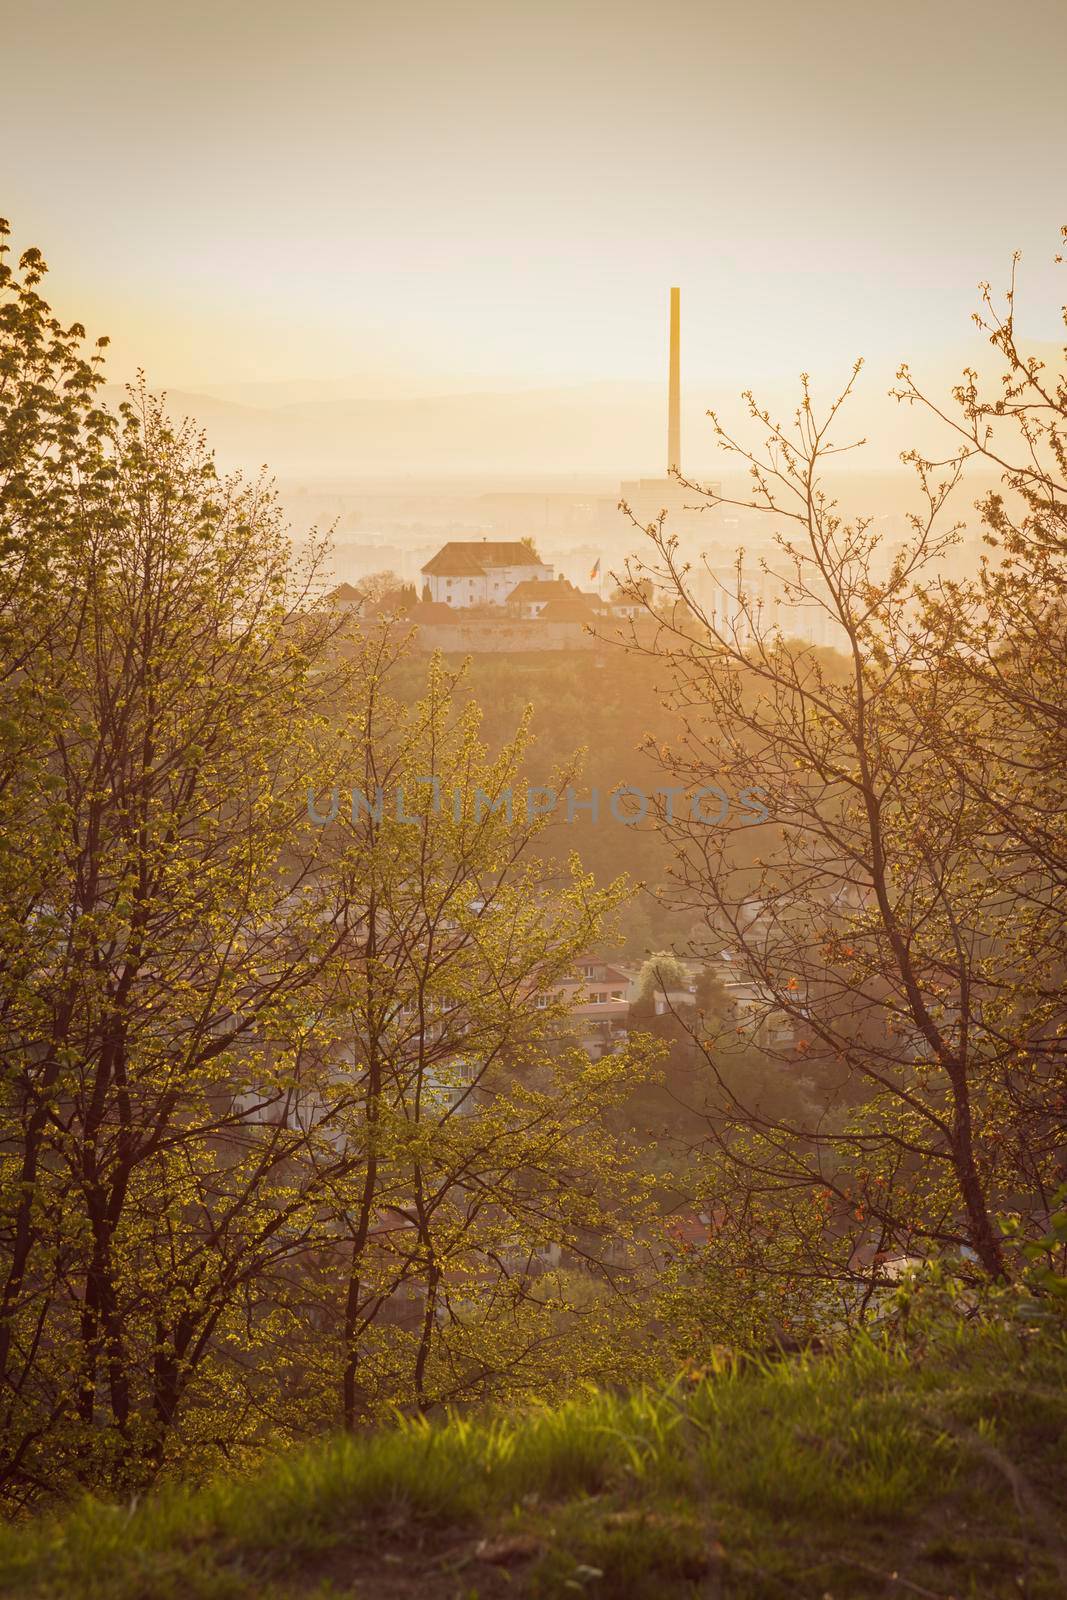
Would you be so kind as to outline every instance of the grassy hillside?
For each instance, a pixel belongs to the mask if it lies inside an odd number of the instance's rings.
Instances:
[[[953,1340],[917,1360],[862,1344],[845,1358],[814,1357],[690,1375],[666,1392],[617,1397],[591,1392],[558,1409],[480,1419],[405,1424],[360,1438],[332,1441],[194,1491],[167,1490],[137,1505],[96,1502],[0,1536],[0,1594],[130,1600],[373,1597],[591,1596],[621,1600],[698,1595],[729,1597],[972,1596],[1050,1597],[1067,1593],[1067,1351],[1054,1340],[1028,1346],[1000,1333]]]

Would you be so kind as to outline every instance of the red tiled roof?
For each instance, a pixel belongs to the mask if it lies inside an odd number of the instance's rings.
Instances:
[[[507,596],[508,601],[545,601],[574,592],[568,580],[561,577],[555,580],[541,579],[529,579],[521,581]]]
[[[426,575],[469,576],[484,575],[486,569],[498,567],[540,565],[540,560],[522,541],[492,541],[486,540],[448,541],[420,571]]]
[[[470,576],[485,577],[485,563],[475,558],[465,547],[449,544],[444,547],[426,564],[420,570],[423,575],[460,576]]]
[[[630,975],[614,964],[594,958],[586,957],[579,960],[578,965],[594,965],[601,970],[602,976],[588,976],[575,972],[560,981],[582,987],[596,986],[608,983],[627,985],[630,981]]]

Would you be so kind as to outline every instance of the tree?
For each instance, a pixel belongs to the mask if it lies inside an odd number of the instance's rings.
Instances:
[[[573,1339],[603,1311],[575,1300],[571,1283],[538,1272],[545,1253],[580,1257],[621,1304],[618,1273],[599,1263],[593,1232],[632,1235],[644,1191],[628,1180],[622,1151],[604,1121],[643,1071],[646,1052],[635,1047],[598,1065],[558,1041],[566,1015],[555,988],[624,895],[622,882],[598,891],[574,858],[562,869],[533,850],[548,819],[526,815],[520,765],[527,745],[525,725],[492,757],[479,739],[480,712],[456,701],[461,675],[432,662],[422,699],[399,702],[390,676],[398,657],[382,636],[366,636],[358,667],[358,788],[338,834],[337,918],[352,930],[331,973],[328,1003],[353,1104],[343,1123],[346,1143],[361,1152],[351,1186],[337,1185],[317,1290],[321,1325],[337,1331],[332,1349],[340,1353],[341,1418],[348,1428],[386,1404],[413,1399],[420,1407],[559,1383],[580,1346],[584,1363],[604,1357],[606,1339]],[[405,1305],[417,1321],[406,1332],[389,1322]]]
[[[174,430],[144,392],[126,407],[111,457],[106,508],[71,541],[66,570],[80,598],[51,643],[63,663],[67,699],[39,750],[57,797],[57,825],[45,840],[24,825],[19,844],[39,865],[24,915],[38,934],[32,954],[9,924],[3,990],[5,1085],[3,1141],[9,1170],[4,1225],[10,1249],[3,1291],[2,1377],[8,1480],[33,1483],[44,1434],[53,1474],[113,1472],[128,1481],[159,1460],[182,1393],[201,1365],[216,1365],[240,1295],[278,1252],[298,1203],[288,1169],[307,1136],[284,1121],[312,1036],[302,994],[336,935],[322,917],[310,865],[291,849],[307,764],[318,743],[317,701],[332,623],[305,610],[321,551],[296,570],[271,497],[262,486],[218,481],[203,444],[189,428]]]
[[[616,585],[613,589],[610,599],[612,604],[651,605],[655,597],[653,582],[647,578],[643,578]]]
[[[639,984],[639,995],[644,1000],[654,999],[657,994],[666,994],[669,990],[684,988],[688,981],[688,974],[683,962],[672,950],[663,950],[652,953],[642,966]]]
[[[650,527],[651,555],[638,567],[676,602],[659,608],[662,628],[651,649],[673,672],[672,704],[684,721],[684,735],[660,754],[675,783],[761,789],[773,815],[760,825],[757,881],[735,854],[743,818],[710,829],[691,814],[664,821],[679,854],[679,901],[706,918],[709,956],[726,943],[750,987],[753,1011],[737,1029],[754,1033],[775,1014],[791,1023],[789,1039],[774,1051],[783,1071],[817,1074],[826,1108],[818,1124],[769,1117],[717,1068],[722,1037],[697,1030],[722,1103],[714,1136],[721,1183],[726,1173],[767,1212],[824,1197],[825,1229],[795,1228],[812,1273],[841,1281],[870,1279],[861,1255],[928,1247],[967,1248],[991,1278],[1009,1271],[995,1214],[1022,1207],[1038,1225],[1062,1134],[1062,984],[1052,952],[1063,913],[1051,761],[1041,764],[1040,830],[1027,817],[1026,782],[1043,754],[1037,720],[1064,703],[1062,653],[1045,656],[1043,690],[1025,707],[1026,639],[1059,626],[1061,581],[1048,567],[1062,556],[1059,489],[1026,466],[1015,469],[1016,486],[1034,497],[1009,553],[1030,552],[1025,584],[987,571],[975,586],[957,590],[936,580],[938,559],[956,536],[937,529],[965,462],[918,463],[922,504],[906,548],[885,564],[869,521],[845,522],[823,481],[851,381],[824,417],[817,418],[805,379],[794,423],[781,426],[749,397],[750,414],[767,439],[761,450],[719,432],[720,442],[750,465],[752,498],[725,502],[763,511],[781,527],[772,574],[787,602],[821,607],[835,622],[844,661],[839,669],[769,626],[740,582],[718,612],[701,602],[675,540],[661,522]],[[965,418],[980,423],[987,416],[966,387]],[[985,509],[995,532],[1003,515],[997,498]],[[1054,418],[1046,442],[1055,458],[1061,443]]]
[[[634,1305],[615,1269],[597,1261],[600,1237],[631,1233],[644,1201],[604,1116],[643,1068],[640,1050],[599,1065],[560,1044],[553,981],[624,891],[597,890],[580,868],[524,859],[539,824],[503,804],[523,738],[490,760],[471,711],[453,702],[455,677],[432,665],[422,697],[403,708],[390,689],[405,646],[387,618],[363,629],[318,600],[324,545],[297,561],[268,485],[218,476],[203,438],[140,389],[116,416],[95,407],[96,373],[35,293],[40,258],[27,255],[23,281],[3,278],[0,360],[4,535],[4,850],[0,962],[0,1487],[10,1507],[84,1483],[134,1489],[175,1464],[199,1468],[342,1416],[542,1383],[553,1363],[583,1377],[629,1353],[610,1337]],[[312,784],[362,786],[366,803],[325,827]],[[415,1329],[382,1327],[396,1286],[420,1308]],[[537,1256],[563,1250],[570,1267],[536,1290]]]
[[[971,836],[977,867],[994,882],[1010,886],[1015,898],[1014,938],[994,1012],[1006,1046],[1018,1050],[1001,1132],[1012,1162],[1049,1213],[1062,1156],[1064,1097],[1063,994],[1065,970],[1062,933],[1067,907],[1067,631],[1067,349],[1060,373],[1021,349],[1015,332],[1016,260],[1001,308],[986,285],[975,322],[1003,364],[994,392],[969,368],[954,391],[950,414],[923,395],[906,366],[901,369],[898,399],[933,411],[956,439],[960,463],[978,459],[1001,470],[1002,486],[979,503],[990,552],[971,580],[924,585],[919,598],[932,632],[952,642],[942,669],[964,714],[938,717],[935,735],[957,782],[964,785],[987,824]],[[915,456],[918,471],[929,475],[936,465]]]
[[[354,587],[372,611],[407,610],[415,603],[416,595],[414,585],[407,583],[392,569],[384,569],[360,579]]]

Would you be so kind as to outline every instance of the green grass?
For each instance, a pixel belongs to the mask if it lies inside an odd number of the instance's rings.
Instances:
[[[863,1342],[840,1357],[815,1356],[713,1372],[699,1381],[622,1398],[590,1391],[555,1409],[408,1424],[283,1455],[252,1474],[216,1480],[194,1491],[171,1487],[133,1507],[88,1500],[62,1514],[0,1531],[0,1595],[117,1600],[249,1600],[255,1597],[384,1597],[595,1596],[605,1600],[655,1600],[675,1596],[909,1596],[1051,1597],[1067,1591],[1067,1481],[1067,1351],[1051,1340],[1022,1349],[1017,1338],[991,1333],[952,1338],[918,1362]]]

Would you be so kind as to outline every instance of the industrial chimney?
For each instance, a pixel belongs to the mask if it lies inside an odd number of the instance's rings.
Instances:
[[[670,290],[670,336],[669,381],[668,448],[667,477],[673,472],[680,469],[680,289],[673,286]]]
[[[667,472],[662,478],[623,481],[620,487],[620,497],[641,526],[647,526],[665,513],[670,516],[671,530],[706,538],[710,519],[700,513],[708,508],[697,508],[687,504],[692,494],[679,479],[681,471],[680,319],[680,288],[671,287],[669,306],[669,362]],[[719,495],[720,487],[717,483],[706,486],[714,496]]]

